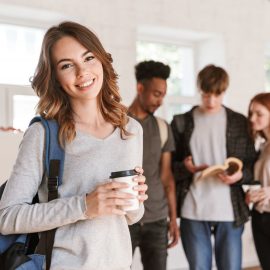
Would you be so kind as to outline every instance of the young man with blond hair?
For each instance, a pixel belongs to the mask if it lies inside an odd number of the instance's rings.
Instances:
[[[176,144],[176,150],[173,155],[173,169],[177,186],[178,208],[181,219],[180,229],[183,246],[191,270],[208,270],[212,268],[212,249],[211,236],[214,236],[214,249],[216,264],[219,270],[241,270],[242,251],[241,236],[244,228],[244,224],[248,219],[249,211],[244,199],[244,193],[240,184],[253,180],[253,166],[256,155],[253,143],[248,134],[248,123],[246,117],[223,106],[224,95],[229,84],[229,76],[223,68],[212,65],[208,65],[199,72],[197,79],[197,84],[201,97],[201,105],[193,107],[190,111],[180,115],[175,115],[171,124]],[[210,165],[223,164],[227,157],[236,157],[243,161],[243,170],[230,175],[223,173],[197,180],[201,172]]]

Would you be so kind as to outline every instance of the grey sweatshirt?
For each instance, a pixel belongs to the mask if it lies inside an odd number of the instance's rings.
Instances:
[[[120,136],[120,131],[117,127],[114,132],[105,139],[99,139],[85,133],[78,131],[75,140],[66,146],[63,183],[59,188],[59,199],[47,203],[47,183],[42,181],[43,165],[44,130],[40,123],[33,124],[26,132],[23,139],[16,162],[0,203],[0,233],[6,234],[38,232],[58,228],[56,232],[52,258],[51,270],[70,269],[92,270],[129,269],[132,261],[132,251],[128,225],[136,222],[143,216],[144,208],[142,204],[139,210],[130,212],[125,216],[110,215],[89,219],[84,214],[86,210],[85,199],[86,194],[94,190],[96,186],[107,181],[112,171],[117,171],[131,169],[142,164],[142,128],[136,120],[130,118],[126,129],[134,135],[130,139],[122,140]],[[40,203],[31,206],[31,201],[38,190]]]

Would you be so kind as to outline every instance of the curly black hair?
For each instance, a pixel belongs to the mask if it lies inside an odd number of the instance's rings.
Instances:
[[[170,68],[169,66],[164,64],[161,62],[151,60],[149,61],[145,61],[138,63],[135,67],[135,74],[137,82],[140,82],[145,80],[149,80],[155,77],[157,78],[161,78],[162,79],[167,80],[170,74]]]

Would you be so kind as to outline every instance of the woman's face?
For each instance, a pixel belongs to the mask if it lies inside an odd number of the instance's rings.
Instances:
[[[268,109],[264,106],[261,104],[256,102],[252,102],[250,106],[249,117],[249,118],[253,131],[261,131],[265,133],[266,135],[270,130],[270,113]]]
[[[101,89],[103,82],[103,68],[101,62],[89,51],[83,46],[75,39],[71,37],[67,36],[62,38],[56,42],[52,49],[52,58],[54,66],[56,73],[56,78],[65,92],[67,93],[72,101],[79,101],[95,99],[99,93]]]

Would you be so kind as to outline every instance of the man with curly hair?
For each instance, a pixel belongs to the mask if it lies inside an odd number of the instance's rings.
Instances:
[[[176,245],[179,237],[179,232],[176,220],[175,186],[173,175],[171,169],[171,152],[175,150],[173,135],[170,127],[164,120],[154,116],[155,111],[161,106],[167,90],[167,80],[170,74],[170,67],[160,62],[150,61],[139,62],[135,67],[135,72],[137,83],[137,95],[134,100],[129,109],[130,115],[140,122],[143,128],[143,167],[148,187],[148,199],[145,203],[145,213],[140,222],[129,227],[131,234],[133,253],[136,247],[140,248],[142,263],[145,270],[166,270],[167,249]],[[169,227],[167,219],[169,216]],[[165,138],[162,134],[166,133]]]

